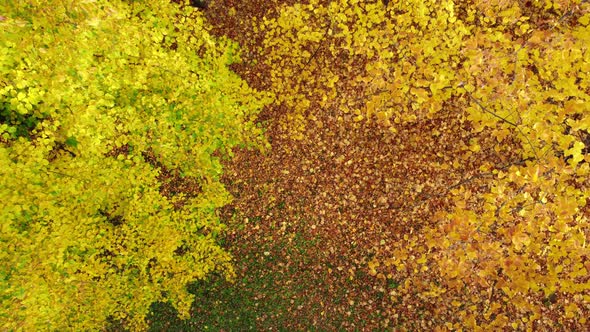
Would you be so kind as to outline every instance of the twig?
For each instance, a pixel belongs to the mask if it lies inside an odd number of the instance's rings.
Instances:
[[[56,174],[67,177],[77,179],[77,177],[71,175],[56,171],[50,170],[46,170],[46,172],[48,172]],[[88,181],[86,180],[82,180],[86,182]]]
[[[483,105],[482,105],[480,101],[472,96],[471,93],[467,92],[467,95],[485,112],[516,128],[520,133],[527,141],[531,147],[532,150],[535,156],[535,160],[537,164],[539,162],[539,158],[536,149],[528,137],[527,137],[519,126],[503,117],[489,110]]]
[[[495,217],[498,218],[501,210],[507,203],[510,200],[508,199],[507,199],[497,208],[494,214]],[[527,184],[524,184],[517,190],[515,195],[517,195],[525,188]]]
[[[324,34],[324,35],[320,41],[319,45],[318,46],[303,67],[301,71],[302,72],[312,60],[315,57],[322,45],[322,41],[326,38],[328,34],[332,24],[331,19],[328,25]]]

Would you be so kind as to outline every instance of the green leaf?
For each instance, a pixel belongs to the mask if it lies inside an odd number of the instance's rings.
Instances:
[[[78,142],[75,137],[71,136],[66,139],[65,144],[68,146],[76,148],[78,146]]]

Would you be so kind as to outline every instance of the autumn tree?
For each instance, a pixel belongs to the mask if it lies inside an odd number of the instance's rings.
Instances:
[[[180,7],[165,0],[135,1],[104,1],[27,0],[1,2],[0,11],[0,216],[1,223],[0,250],[1,326],[3,330],[91,330],[101,328],[108,317],[124,322],[127,327],[138,329],[145,327],[144,316],[153,301],[171,301],[185,317],[193,297],[184,289],[187,283],[216,271],[231,279],[233,275],[230,255],[216,243],[217,236],[223,229],[215,210],[231,199],[218,179],[222,171],[219,158],[230,155],[233,146],[265,147],[261,131],[253,122],[257,113],[268,101],[268,96],[251,89],[227,67],[239,57],[237,47],[228,40],[213,38],[208,32],[201,13],[188,6]],[[170,176],[193,185],[182,193],[165,187]]]

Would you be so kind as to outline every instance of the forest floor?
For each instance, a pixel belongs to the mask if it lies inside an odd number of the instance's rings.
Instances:
[[[397,133],[388,132],[374,123],[347,121],[345,115],[337,109],[320,109],[312,99],[308,114],[315,118],[307,122],[303,139],[294,139],[280,124],[288,115],[290,110],[280,105],[272,105],[263,111],[258,120],[267,128],[266,134],[272,147],[269,151],[235,150],[235,158],[225,164],[224,182],[235,200],[221,212],[228,229],[224,245],[234,255],[237,280],[232,284],[217,279],[195,287],[197,299],[190,321],[161,323],[151,329],[210,330],[371,330],[405,328],[425,329],[435,310],[416,298],[397,296],[395,290],[404,280],[404,274],[375,275],[370,266],[372,257],[394,255],[392,243],[405,241],[408,235],[420,233],[421,229],[432,224],[435,212],[449,210],[455,207],[448,193],[459,185],[468,186],[474,194],[486,189],[486,180],[479,169],[483,163],[504,164],[516,159],[510,152],[497,150],[485,134],[479,134],[483,153],[466,155],[464,149],[475,134],[471,133],[461,111],[454,109],[452,99],[433,120],[401,126]],[[262,36],[254,31],[252,22],[277,15],[278,5],[273,1],[214,0],[204,12],[216,35],[229,37],[241,44],[242,52],[251,61],[234,65],[233,69],[257,90],[268,90],[271,75],[263,60],[265,56]],[[352,70],[365,70],[362,60],[352,69],[324,51],[328,48],[321,46],[314,61],[321,61],[318,68],[327,68],[343,77]],[[327,38],[321,42],[324,46],[332,42]],[[339,87],[346,89],[346,81]]]
[[[236,150],[234,159],[225,165],[225,184],[235,199],[222,213],[228,230],[225,246],[234,254],[237,279],[235,285],[217,281],[207,284],[197,301],[193,318],[183,326],[216,330],[373,330],[415,319],[429,310],[409,299],[401,300],[392,295],[401,281],[393,275],[380,279],[370,274],[368,264],[374,255],[389,255],[389,241],[404,241],[404,235],[421,230],[431,219],[434,211],[443,211],[450,205],[445,194],[459,183],[468,182],[476,192],[481,181],[472,181],[483,159],[462,160],[460,167],[442,171],[432,161],[452,162],[461,152],[459,142],[467,142],[469,130],[462,130],[462,112],[444,112],[430,122],[407,126],[397,134],[392,134],[373,124],[353,125],[353,121],[339,121],[339,110],[309,109],[317,120],[308,122],[304,140],[294,140],[279,124],[290,110],[274,105],[264,110],[260,117],[272,146],[266,153],[250,150]],[[213,2],[205,13],[216,35],[230,37],[241,45],[243,53],[259,59],[260,65],[236,64],[233,69],[257,90],[268,89],[270,71],[262,64],[261,39],[252,29],[254,19],[276,15],[279,6],[273,1],[249,1],[225,0]],[[335,59],[318,56],[333,71],[350,71]]]

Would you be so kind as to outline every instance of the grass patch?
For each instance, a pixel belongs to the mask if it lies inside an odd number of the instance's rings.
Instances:
[[[227,282],[221,276],[213,275],[207,280],[194,282],[188,286],[189,292],[196,296],[191,311],[191,317],[184,321],[179,319],[177,311],[168,303],[153,303],[149,317],[150,331],[225,331],[280,330],[296,322],[291,321],[292,309],[304,304],[305,299],[294,296],[305,289],[317,285],[310,285],[303,280],[297,283],[287,283],[286,280],[293,280],[293,275],[301,273],[294,265],[282,272],[269,268],[282,262],[285,258],[274,253],[288,252],[291,260],[305,264],[309,261],[308,250],[318,244],[318,238],[309,239],[302,232],[297,232],[294,240],[290,245],[288,241],[279,241],[272,243],[242,243],[241,255],[236,255],[238,271],[242,266],[246,272],[238,276],[234,283]],[[252,217],[252,223],[260,222],[261,217]],[[314,330],[311,325],[305,330]],[[270,255],[262,254],[268,250]]]
[[[168,303],[154,303],[151,308],[151,312],[148,318],[150,322],[150,331],[251,331],[259,329],[258,323],[263,315],[281,316],[282,307],[276,298],[264,299],[257,292],[267,290],[272,283],[273,275],[262,278],[243,277],[232,284],[215,275],[210,280],[194,282],[189,286],[189,291],[196,297],[191,310],[191,317],[186,320],[179,320],[177,311]]]

